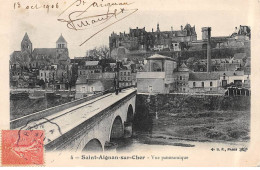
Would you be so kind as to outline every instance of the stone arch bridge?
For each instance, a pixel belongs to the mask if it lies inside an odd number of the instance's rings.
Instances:
[[[25,116],[11,121],[10,123],[11,129],[24,130],[31,130],[35,129],[40,130],[44,130],[45,134],[44,143],[46,151],[68,150],[81,151],[103,151],[108,150],[114,147],[113,139],[128,137],[132,136],[132,123],[135,112],[136,91],[135,87],[123,90],[117,95],[113,93],[105,94],[98,94],[94,96],[78,100],[52,108]]]

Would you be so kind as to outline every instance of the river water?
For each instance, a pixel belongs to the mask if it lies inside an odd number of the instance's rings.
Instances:
[[[132,153],[145,152],[156,152],[172,151],[176,151],[176,149],[186,149],[191,150],[204,149],[210,151],[213,147],[214,149],[219,148],[247,148],[250,142],[246,141],[201,141],[189,139],[183,139],[170,135],[163,135],[163,131],[159,131],[155,130],[154,126],[162,126],[160,119],[160,115],[158,119],[153,116],[149,116],[147,119],[141,122],[133,124],[133,134],[131,138],[118,139],[115,141],[118,145],[116,151],[120,153],[129,153],[134,152]],[[168,124],[171,124],[170,119]]]

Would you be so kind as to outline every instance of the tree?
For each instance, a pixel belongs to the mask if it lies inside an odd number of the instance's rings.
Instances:
[[[110,58],[110,51],[108,47],[106,46],[101,46],[99,47],[95,47],[94,49],[90,50],[89,49],[86,53],[87,58],[88,57],[92,60],[97,60],[106,59]]]
[[[71,91],[71,87],[75,86],[78,76],[78,69],[77,65],[75,65],[73,64],[71,68],[71,73],[68,79],[69,87]]]
[[[41,86],[44,90],[45,86],[45,81],[42,79],[38,81],[37,85]]]
[[[116,63],[116,60],[115,60],[111,58],[106,58],[108,59],[101,59],[98,64],[102,66],[102,72],[104,72],[106,67],[109,67],[111,65],[108,63]]]

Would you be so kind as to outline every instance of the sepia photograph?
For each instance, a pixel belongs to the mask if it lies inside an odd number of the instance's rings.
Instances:
[[[260,5],[259,1],[225,0],[218,1],[196,0],[151,1],[113,0],[14,0],[5,3],[5,8],[1,12],[5,18],[6,28],[1,30],[4,59],[1,73],[3,86],[3,118],[0,122],[1,134],[1,166],[8,166],[139,166],[259,166],[259,155],[256,151],[259,143],[259,135],[255,134],[259,125],[259,115],[253,111],[251,97],[258,94],[252,89],[253,83],[257,79],[252,70],[252,65],[257,63],[257,51],[252,52],[251,48],[257,48],[254,39],[259,39],[259,32],[252,34],[256,29]]]

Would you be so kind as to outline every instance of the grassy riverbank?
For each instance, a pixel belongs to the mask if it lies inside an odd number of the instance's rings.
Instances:
[[[195,141],[222,142],[228,141],[233,142],[245,142],[250,140],[250,97],[234,98],[222,96],[207,96],[203,97],[193,96],[181,96],[165,95],[167,96],[159,95],[155,101],[155,97],[151,97],[150,102],[147,102],[147,96],[137,96],[137,115],[135,128],[139,131],[146,131],[148,139],[143,142],[145,143],[156,144],[169,143],[169,141],[178,139],[183,140]],[[155,118],[155,112],[157,112],[158,119]],[[142,105],[138,104],[142,102]]]

